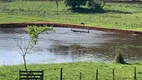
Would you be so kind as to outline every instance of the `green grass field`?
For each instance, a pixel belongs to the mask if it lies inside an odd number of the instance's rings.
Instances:
[[[134,67],[137,67],[137,78],[138,80],[142,80],[142,64],[133,64],[125,65],[113,63],[103,63],[81,62],[77,62],[75,63],[70,63],[54,64],[38,64],[28,65],[29,69],[32,70],[44,70],[44,80],[59,80],[60,78],[60,69],[62,66],[63,70],[63,80],[79,80],[79,73],[82,72],[82,80],[95,80],[95,76],[96,70],[97,68],[99,71],[99,80],[112,80],[112,69],[116,68],[115,69],[115,80],[133,80],[134,71]],[[21,65],[19,66],[1,66],[0,69],[0,80],[18,80],[19,69],[23,69],[25,68]]]
[[[23,2],[17,1],[16,2],[8,3],[0,2],[0,23],[17,22],[55,22],[64,23],[75,24],[79,24],[84,21],[85,25],[94,26],[98,26],[106,28],[126,29],[129,30],[136,30],[141,31],[142,29],[142,5],[140,4],[133,4],[107,3],[105,7],[104,8],[106,12],[104,13],[85,13],[71,12],[73,11],[69,10],[69,7],[65,7],[64,3],[62,0],[59,4],[59,15],[57,15],[56,11],[56,7],[55,2],[51,1],[27,1]]]

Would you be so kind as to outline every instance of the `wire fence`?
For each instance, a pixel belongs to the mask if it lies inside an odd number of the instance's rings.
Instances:
[[[126,80],[126,79],[121,79],[117,77],[116,73],[117,69],[113,69],[111,70],[111,77],[109,77],[109,80]],[[132,79],[129,80],[142,80],[137,78],[138,75],[138,73],[141,73],[137,71],[137,68],[135,66],[133,70],[133,76],[131,77]],[[96,69],[96,71],[95,71],[95,76],[93,80],[103,80],[101,79],[101,76],[100,76],[101,72],[99,72],[99,69]],[[60,69],[60,80],[65,80],[63,77],[65,76],[63,75],[64,71],[63,71],[63,68]],[[79,80],[84,80],[82,76],[86,76],[82,74],[82,72],[80,72],[78,77],[79,77]],[[127,75],[127,72],[126,72],[126,75]],[[128,79],[127,80],[128,80]]]

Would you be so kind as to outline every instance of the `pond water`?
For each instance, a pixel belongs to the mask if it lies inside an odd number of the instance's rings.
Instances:
[[[126,60],[127,61],[141,61],[142,59],[142,36],[134,36],[130,34],[119,33],[111,32],[100,31],[94,30],[90,30],[90,34],[86,33],[73,32],[72,33],[71,28],[54,28],[55,32],[45,32],[39,35],[39,40],[37,44],[34,48],[31,54],[27,54],[26,59],[27,57],[27,62],[28,64],[47,63],[56,63],[85,61],[86,62],[90,61],[91,62],[113,62],[114,58],[116,54],[116,47],[120,49]],[[20,54],[20,50],[17,46],[18,43],[13,39],[16,38],[19,40],[22,47],[26,46],[26,45],[30,39],[29,35],[26,32],[26,28],[13,28],[15,29],[9,28],[1,28],[0,31],[0,65],[6,65],[23,64],[22,55]]]

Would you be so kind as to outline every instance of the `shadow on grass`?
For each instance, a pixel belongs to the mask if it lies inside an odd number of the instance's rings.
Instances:
[[[114,13],[127,14],[133,14],[131,12],[127,12],[118,10],[107,10],[99,9],[95,8],[97,9],[87,8],[74,8],[76,9],[69,8],[71,9],[67,9],[70,10],[75,13],[81,13],[88,14],[101,13],[110,13],[108,12]]]
[[[132,14],[132,12],[128,12],[117,10],[105,10],[105,13],[110,12],[114,13],[127,14]]]
[[[100,13],[104,13],[105,11],[101,9],[97,9],[85,8],[74,8],[76,9],[69,8],[71,9],[67,9],[70,10],[75,13],[83,13],[87,14]]]

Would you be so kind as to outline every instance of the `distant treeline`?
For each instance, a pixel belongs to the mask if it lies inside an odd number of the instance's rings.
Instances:
[[[105,0],[103,1],[110,2],[120,2],[124,3],[122,2],[126,3],[124,2],[128,3],[126,2],[131,3],[136,3],[134,2],[138,3],[136,2],[141,3],[142,3],[142,0]],[[0,1],[4,2],[8,2],[21,1],[57,1],[55,0],[0,0]],[[57,0],[60,1],[65,1],[63,0]]]
[[[8,2],[21,1],[57,1],[55,0],[0,0],[0,1],[4,2]],[[64,1],[62,0],[57,0],[60,1]]]
[[[126,1],[142,1],[142,0],[104,0],[107,1],[123,1],[121,2]]]
[[[20,0],[23,1],[57,1],[55,0]],[[64,1],[62,0],[57,0],[60,1]]]
[[[108,2],[121,3],[133,3],[131,4],[136,3],[142,4],[142,0],[106,0],[104,1]]]

